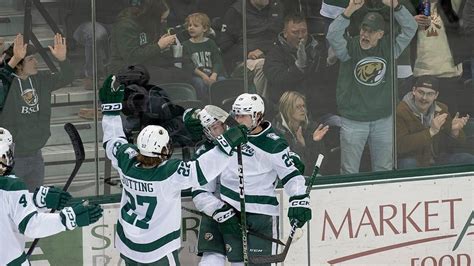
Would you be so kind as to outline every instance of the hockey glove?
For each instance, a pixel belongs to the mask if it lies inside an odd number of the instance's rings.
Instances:
[[[194,141],[198,141],[201,140],[203,133],[203,127],[200,120],[197,117],[197,113],[201,110],[199,109],[193,108],[189,108],[184,112],[183,117],[183,121],[185,126],[187,130],[191,135],[191,139]]]
[[[226,132],[216,138],[215,142],[221,150],[225,153],[229,155],[232,155],[233,149],[239,145],[247,142],[247,133],[248,131],[246,126],[244,125],[240,125],[229,128]]]
[[[43,208],[45,207],[51,209],[62,209],[72,197],[69,193],[61,190],[57,188],[53,187],[40,186],[40,187],[36,189],[33,195],[34,203],[38,208]]]
[[[119,83],[114,75],[110,75],[104,82],[99,92],[99,98],[102,104],[101,107],[102,113],[105,115],[119,115],[122,108],[122,102],[124,98],[124,93],[125,87]]]
[[[71,207],[67,207],[63,209],[60,213],[61,219],[62,224],[66,227],[67,230],[72,230],[77,227],[86,226],[95,222],[102,216],[103,209],[99,205],[95,204],[89,205],[84,205],[79,203]]]
[[[222,234],[234,234],[238,235],[241,234],[241,228],[239,222],[239,220],[236,215],[236,211],[230,206],[226,203],[224,206],[219,209],[215,211],[212,217],[214,220],[218,222],[219,229]]]
[[[308,193],[303,195],[293,196],[289,198],[289,205],[288,216],[290,221],[290,225],[296,222],[296,227],[301,228],[307,221],[311,220],[312,216],[312,212],[310,206],[310,201]]]
[[[289,153],[290,157],[292,160],[294,165],[302,175],[304,174],[305,166],[301,159],[299,155],[295,153],[290,151]]]

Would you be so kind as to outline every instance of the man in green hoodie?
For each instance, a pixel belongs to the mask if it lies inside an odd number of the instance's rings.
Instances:
[[[44,175],[44,164],[41,151],[50,136],[51,98],[51,92],[73,82],[73,68],[66,59],[66,40],[59,34],[55,34],[53,47],[49,46],[51,53],[59,63],[60,71],[56,73],[46,72],[38,72],[37,66],[38,62],[35,57],[36,49],[31,45],[23,43],[23,36],[19,34],[12,45],[4,52],[4,62],[0,68],[0,79],[2,83],[0,90],[0,123],[3,127],[8,128],[16,141],[15,150],[15,174],[23,178],[29,190],[33,192],[35,188],[43,185]]]
[[[337,57],[341,61],[336,91],[338,110],[343,119],[340,133],[341,147],[341,174],[358,173],[361,157],[366,143],[368,142],[371,154],[373,171],[389,170],[393,169],[392,140],[393,132],[391,108],[392,104],[392,72],[389,68],[392,64],[392,60],[396,59],[408,45],[416,33],[417,25],[413,17],[403,5],[399,4],[398,0],[382,0],[383,4],[393,9],[393,14],[400,27],[400,32],[395,39],[395,43],[391,43],[390,34],[385,34],[384,20],[381,14],[376,12],[370,12],[365,15],[360,26],[360,35],[355,37],[343,36],[349,24],[351,15],[364,5],[364,1],[351,0],[344,12],[335,19],[331,24],[328,31],[327,38]],[[393,58],[391,56],[393,46]]]

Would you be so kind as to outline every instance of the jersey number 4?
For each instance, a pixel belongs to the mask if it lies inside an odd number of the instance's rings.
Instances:
[[[122,219],[128,223],[136,226],[143,229],[149,229],[149,224],[148,224],[152,217],[156,207],[157,203],[156,197],[136,195],[136,198],[131,194],[125,190],[124,191],[128,198],[127,203],[122,207],[121,211],[121,215]],[[148,204],[145,216],[143,219],[138,219],[137,215],[135,212],[137,205],[144,206],[144,204]],[[132,211],[130,215],[129,213],[130,209]]]

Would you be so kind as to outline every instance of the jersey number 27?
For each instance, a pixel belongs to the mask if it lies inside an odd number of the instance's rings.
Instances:
[[[122,219],[128,223],[136,226],[143,229],[148,229],[149,225],[148,223],[151,219],[155,210],[157,203],[156,197],[136,195],[136,198],[131,194],[128,191],[124,190],[125,194],[127,195],[128,199],[127,203],[122,207],[121,211],[121,215]],[[138,219],[137,215],[135,212],[137,205],[143,206],[145,203],[148,204],[145,216],[143,219]],[[127,213],[132,210],[131,214]]]

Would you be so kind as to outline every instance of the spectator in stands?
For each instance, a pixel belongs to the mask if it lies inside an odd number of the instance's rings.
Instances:
[[[111,63],[110,72],[117,73],[126,66],[133,64],[140,64],[145,66],[150,73],[151,78],[150,84],[159,84],[173,82],[190,82],[192,76],[181,69],[174,66],[174,59],[170,48],[172,44],[176,44],[176,36],[166,33],[160,36],[156,34],[163,31],[163,26],[169,14],[169,7],[165,0],[144,0],[140,1],[133,1],[134,5],[120,12],[117,21],[113,26],[111,41]]]
[[[342,125],[340,134],[341,150],[341,173],[343,174],[359,172],[361,156],[367,141],[369,141],[373,171],[391,170],[393,166],[392,141],[393,131],[391,110],[392,96],[392,73],[388,69],[391,64],[391,54],[393,46],[393,57],[397,58],[406,47],[415,34],[417,27],[416,22],[413,17],[404,6],[399,4],[398,0],[383,0],[384,4],[394,9],[394,15],[396,20],[401,27],[401,32],[395,37],[395,43],[390,43],[390,35],[384,35],[384,19],[380,14],[375,12],[366,14],[360,26],[360,35],[355,37],[345,37],[344,33],[349,24],[350,16],[363,5],[363,1],[351,0],[345,11],[330,24],[327,38],[336,55],[341,62],[337,86],[337,102],[339,113],[342,117]]]
[[[167,20],[167,26],[173,27],[180,26],[184,26],[183,24],[188,15],[191,14],[198,12],[198,0],[171,0],[173,1],[169,1],[170,11],[170,13]]]
[[[473,111],[472,104],[473,100],[471,91],[464,89],[462,77],[463,70],[462,65],[463,61],[469,59],[472,51],[472,43],[462,34],[459,17],[461,13],[462,1],[442,0],[438,1],[431,1],[430,17],[422,14],[422,10],[418,10],[419,14],[415,18],[419,26],[416,43],[416,58],[414,66],[414,77],[429,75],[439,77],[440,87],[440,100],[449,106],[451,111],[467,113]]]
[[[276,131],[280,134],[285,137],[292,151],[301,156],[301,161],[307,166],[314,165],[317,155],[324,152],[324,145],[322,140],[330,128],[328,125],[319,124],[309,120],[306,105],[305,96],[295,91],[286,91],[281,97],[279,103],[279,112],[273,121]],[[311,174],[309,169],[305,174]]]
[[[277,104],[280,98],[287,88],[293,88],[307,97],[309,102],[318,104],[321,99],[321,90],[317,88],[325,85],[320,85],[321,71],[325,65],[325,45],[317,41],[310,35],[308,35],[306,19],[298,14],[290,14],[284,18],[284,27],[283,32],[278,35],[278,39],[267,54],[263,70],[269,82],[269,89],[266,96],[273,104]],[[324,96],[325,100],[331,100]]]
[[[38,72],[38,62],[35,56],[36,51],[35,47],[23,43],[23,36],[19,34],[12,45],[4,52],[5,63],[0,70],[0,78],[3,84],[3,91],[0,95],[0,125],[9,129],[15,140],[15,163],[14,170],[16,175],[22,177],[31,192],[43,184],[45,171],[41,150],[49,139],[50,135],[51,101],[51,92],[73,82],[73,68],[66,58],[67,47],[65,38],[58,34],[54,36],[54,47],[49,46],[51,53],[58,62],[60,71],[56,73],[44,72]]]
[[[96,9],[95,38],[95,42],[97,54],[97,65],[99,70],[103,70],[103,66],[106,65],[109,55],[109,40],[112,24],[114,23],[119,12],[128,6],[128,0],[102,0],[96,2],[95,11]],[[74,11],[69,19],[73,23],[78,20],[81,22],[74,32],[72,36],[75,41],[84,47],[85,56],[84,69],[84,78],[83,85],[86,90],[91,90],[93,86],[92,85],[93,69],[92,46],[94,41],[93,34],[93,26],[90,14],[90,4],[86,1],[75,1],[71,7]],[[82,12],[78,11],[82,8]]]
[[[246,6],[247,40],[247,55],[246,66],[252,72],[254,84],[259,94],[264,95],[267,85],[267,80],[263,73],[263,65],[266,54],[271,47],[282,27],[282,8],[277,0],[244,0],[248,2]],[[218,39],[218,45],[222,50],[226,73],[232,73],[236,67],[243,62],[243,39],[242,20],[243,16],[242,7],[242,0],[237,0],[227,11],[224,17],[221,32]]]
[[[464,36],[468,38],[467,44],[468,43],[474,43],[474,0],[466,0],[465,3],[462,13],[462,29]],[[471,89],[473,85],[472,79],[473,81],[474,79],[474,47],[472,44],[469,49],[468,52],[470,58],[471,80]]]
[[[193,13],[186,18],[186,27],[191,38],[183,43],[183,50],[184,58],[190,58],[184,62],[191,62],[187,68],[193,72],[193,76],[192,81],[201,99],[205,99],[209,98],[209,89],[212,84],[218,80],[224,79],[223,63],[219,49],[214,41],[206,37],[210,29],[210,19],[205,13]]]
[[[365,0],[363,6],[351,15],[350,24],[347,31],[350,36],[354,36],[359,35],[361,22],[367,13],[372,12],[377,12],[381,14],[384,19],[385,24],[385,28],[384,30],[387,35],[392,29],[395,35],[400,33],[401,28],[399,24],[395,21],[393,29],[390,24],[390,16],[391,9],[387,6],[382,4],[382,2],[377,0]],[[408,91],[411,91],[413,84],[413,69],[411,64],[410,49],[410,44],[400,55],[396,60],[396,67],[398,94],[398,98],[402,98]],[[403,5],[414,17],[416,15],[416,11],[411,1],[409,0],[399,0],[399,4]]]
[[[467,123],[469,115],[460,118],[458,112],[453,118],[448,111],[448,106],[440,102],[436,101],[439,95],[440,84],[437,78],[433,76],[422,76],[417,78],[412,91],[406,94],[397,107],[397,124],[398,168],[401,169],[421,167],[425,167],[433,165],[452,164],[474,164],[474,155],[467,153],[459,153],[453,152],[453,147],[462,145],[465,139],[462,129]]]

